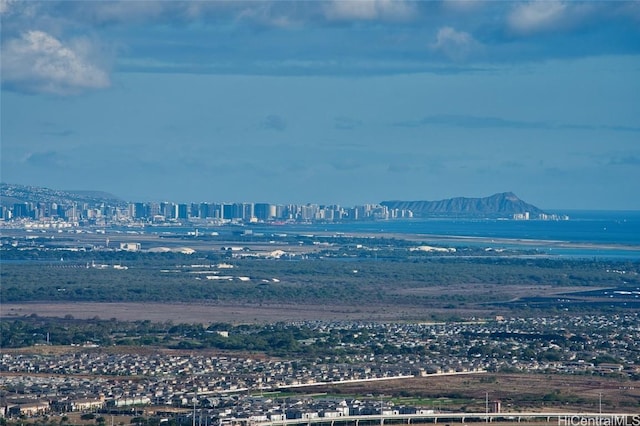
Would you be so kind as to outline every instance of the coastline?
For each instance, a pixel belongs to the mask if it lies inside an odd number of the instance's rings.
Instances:
[[[618,250],[640,251],[640,245],[617,244],[611,243],[581,242],[559,240],[543,239],[536,239],[492,237],[456,235],[432,234],[426,234],[418,233],[412,234],[388,232],[381,232],[377,233],[369,232],[346,232],[339,235],[343,237],[370,238],[389,238],[408,241],[421,242],[445,242],[481,244],[511,245],[516,246],[559,248]],[[313,235],[328,237],[336,236],[336,232],[329,232],[325,231],[316,233]]]

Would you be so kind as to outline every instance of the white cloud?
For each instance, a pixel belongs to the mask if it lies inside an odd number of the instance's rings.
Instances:
[[[0,15],[3,15],[8,14],[11,8],[11,4],[16,2],[14,1],[16,0],[0,0]]]
[[[456,12],[466,13],[477,12],[481,8],[486,6],[487,2],[480,0],[443,0],[442,5],[444,9],[449,11]]]
[[[561,20],[566,10],[566,5],[557,1],[536,1],[517,5],[508,17],[509,23],[514,30],[521,32],[537,32],[535,31],[546,29],[555,25]]]
[[[295,16],[296,9],[290,8],[279,8],[277,3],[264,2],[256,4],[250,2],[238,12],[236,19],[240,21],[247,21],[270,27],[283,28],[289,28],[302,25]]]
[[[431,50],[441,53],[451,60],[458,61],[464,60],[472,54],[481,49],[482,45],[471,36],[468,32],[458,31],[451,27],[443,27],[438,30],[435,42],[431,43],[430,46]]]
[[[2,19],[3,34],[11,34],[13,28],[20,24],[22,22],[29,21],[33,21],[38,18],[38,12],[41,5],[35,2],[22,1],[18,0],[0,0],[0,16]]]
[[[330,20],[375,20],[379,19],[388,20],[402,20],[411,18],[414,13],[414,9],[412,5],[402,0],[355,0],[351,1],[341,0],[332,0],[326,4],[324,10],[326,18]]]
[[[571,3],[557,0],[549,1],[536,0],[531,2],[517,4],[511,11],[507,17],[507,23],[510,29],[516,33],[523,35],[556,31],[562,31],[569,30],[605,12],[610,11],[611,7],[607,7],[603,10],[603,4],[599,2]]]
[[[619,5],[619,10],[615,11],[622,16],[630,18],[636,21],[636,22],[640,22],[640,1],[636,1],[632,2],[624,2]]]
[[[95,89],[106,88],[111,84],[108,73],[90,60],[94,46],[85,40],[76,40],[66,45],[59,40],[44,31],[27,31],[19,38],[6,41],[2,46],[2,76],[3,82],[11,86],[28,92],[45,93],[63,95],[76,94],[88,89]]]
[[[79,2],[72,5],[71,12],[76,19],[81,19],[90,23],[134,23],[151,22],[155,20],[160,20],[164,17],[173,17],[177,14],[175,10],[176,6],[182,4],[168,1],[149,0],[141,1],[117,0],[115,1],[93,1]]]

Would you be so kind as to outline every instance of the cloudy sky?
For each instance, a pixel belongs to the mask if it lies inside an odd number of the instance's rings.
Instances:
[[[640,1],[408,1],[400,0],[278,1],[30,1],[0,0],[1,33],[1,181],[58,188],[104,190],[128,200],[295,202],[354,204],[392,199],[434,200],[459,196],[480,197],[511,190],[524,200],[546,209],[640,209]]]

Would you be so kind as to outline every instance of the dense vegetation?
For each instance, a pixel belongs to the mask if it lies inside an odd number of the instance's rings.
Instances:
[[[5,319],[0,324],[0,346],[6,348],[25,347],[37,344],[68,345],[80,345],[93,344],[103,346],[158,346],[177,349],[194,349],[213,348],[222,350],[245,351],[257,351],[272,354],[289,354],[298,352],[311,353],[326,346],[300,345],[299,340],[318,336],[307,328],[277,324],[265,326],[251,325],[234,326],[222,323],[213,324],[208,327],[198,324],[153,323],[149,321],[124,322],[113,319],[104,320],[96,318],[88,320],[77,320],[70,316],[63,318],[45,318],[34,316],[17,319]],[[231,332],[225,337],[217,331]]]
[[[135,302],[156,301],[212,301],[242,303],[297,303],[390,304],[433,307],[506,301],[514,297],[506,288],[539,285],[558,287],[571,286],[607,288],[637,288],[640,284],[640,264],[631,262],[578,261],[538,258],[509,258],[503,257],[471,258],[452,256],[409,255],[389,257],[363,258],[348,257],[339,259],[322,257],[299,260],[280,260],[252,258],[232,259],[225,252],[194,256],[170,253],[77,252],[68,254],[64,262],[46,261],[4,262],[2,266],[0,296],[2,302],[63,301]],[[456,288],[463,286],[480,289],[486,285],[494,286],[492,291],[445,292],[442,287]],[[222,270],[214,266],[220,262],[232,264],[234,268]],[[206,279],[215,274],[227,276],[231,279]],[[128,269],[114,269],[112,265],[125,265]],[[101,269],[100,264],[108,265]]]

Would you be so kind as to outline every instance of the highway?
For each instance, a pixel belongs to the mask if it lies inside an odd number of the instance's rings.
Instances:
[[[315,416],[307,418],[290,419],[274,421],[260,422],[247,419],[235,419],[232,424],[239,424],[255,426],[283,426],[306,425],[352,425],[356,426],[363,425],[406,424],[424,424],[428,423],[439,424],[459,423],[459,424],[484,422],[489,423],[499,423],[543,422],[560,426],[640,426],[640,414],[626,413],[545,412],[469,413],[441,413],[409,414],[369,415],[326,417]]]

